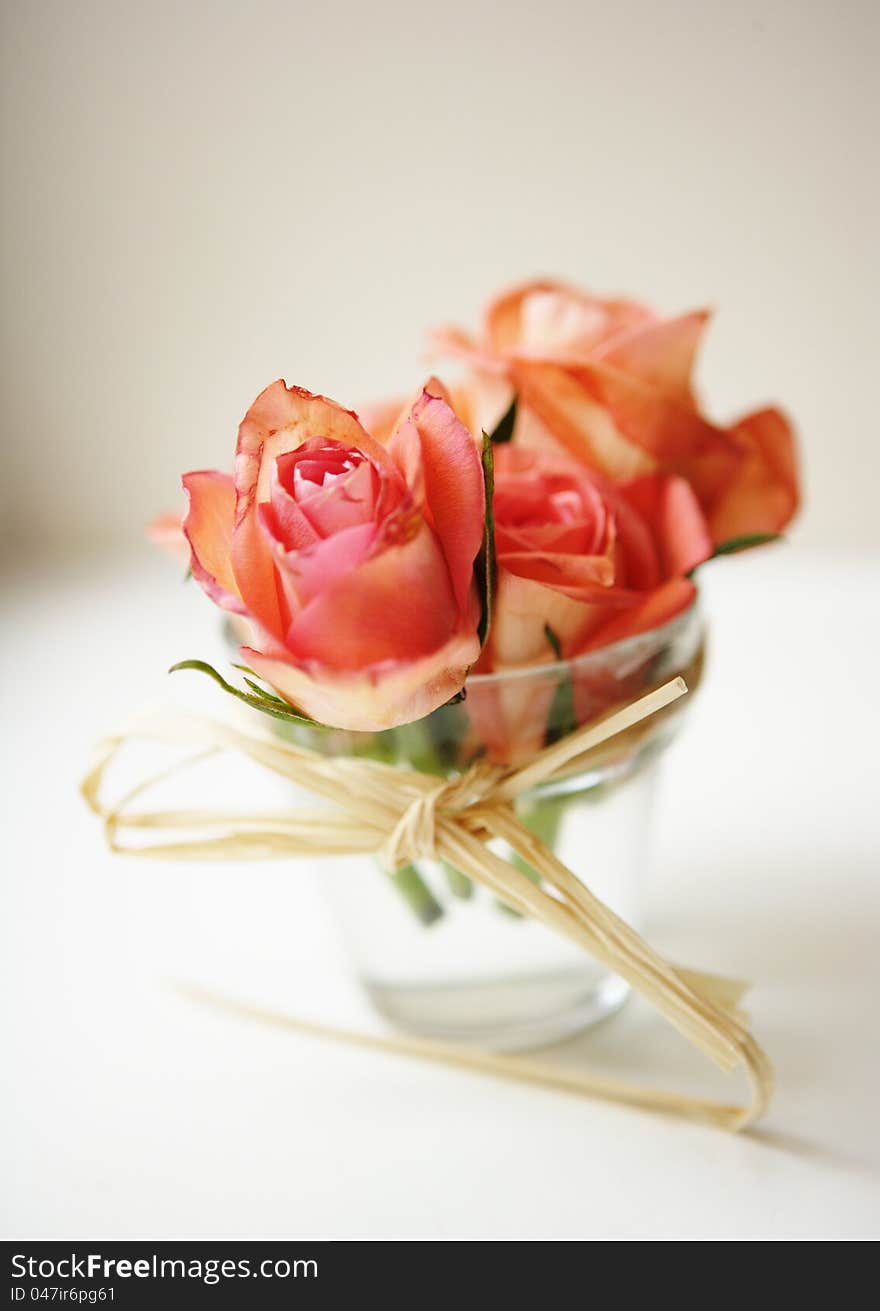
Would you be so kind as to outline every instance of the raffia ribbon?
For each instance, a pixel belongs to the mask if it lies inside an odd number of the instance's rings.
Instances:
[[[309,1032],[440,1061],[704,1120],[735,1131],[755,1122],[767,1109],[773,1086],[772,1065],[752,1035],[738,1004],[748,985],[671,965],[590,891],[516,816],[515,798],[540,784],[555,781],[588,767],[601,745],[666,707],[688,690],[680,677],[544,749],[524,767],[508,768],[479,762],[451,781],[370,759],[325,757],[311,750],[243,732],[226,723],[169,713],[140,717],[123,733],[105,741],[81,788],[88,805],[102,820],[110,849],[147,858],[243,861],[298,856],[373,854],[392,867],[423,858],[442,859],[480,883],[513,908],[577,943],[610,971],[623,978],[696,1047],[726,1073],[743,1066],[752,1095],[746,1105],[730,1105],[562,1068],[528,1057],[503,1056],[411,1037],[361,1034],[234,1007]],[[133,804],[155,784],[202,758],[223,750],[235,750],[334,806],[324,813],[241,814],[198,810],[138,810]],[[112,805],[100,799],[106,771],[126,741],[139,740],[199,747],[197,755],[143,781]],[[499,838],[541,876],[538,885],[488,846]],[[173,835],[184,831],[192,835],[175,841]],[[163,841],[143,841],[161,833]]]

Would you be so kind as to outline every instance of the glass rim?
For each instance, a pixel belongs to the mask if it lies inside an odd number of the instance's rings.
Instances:
[[[530,678],[559,678],[569,672],[582,670],[606,660],[624,655],[638,644],[650,638],[668,634],[671,640],[673,630],[684,625],[687,621],[700,617],[699,597],[695,597],[687,607],[662,624],[644,630],[577,656],[564,660],[555,660],[547,663],[522,665],[488,673],[468,675],[464,685],[465,689],[472,687],[489,688],[494,685],[505,684]]]

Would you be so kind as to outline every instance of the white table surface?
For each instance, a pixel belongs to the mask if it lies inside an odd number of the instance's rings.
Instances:
[[[166,986],[186,976],[294,1013],[367,1024],[317,888],[319,871],[288,863],[230,866],[152,864],[110,857],[74,788],[93,741],[142,701],[160,696],[203,709],[218,708],[219,693],[193,675],[169,681],[161,671],[179,657],[222,657],[213,610],[166,560],[141,552],[129,559],[76,556],[6,576],[3,589],[3,1016],[3,1237],[72,1239],[863,1239],[880,1237],[880,1150],[877,1142],[880,822],[878,680],[880,560],[805,556],[783,546],[710,566],[704,582],[713,629],[710,672],[686,731],[667,754],[646,935],[677,961],[755,979],[751,1004],[756,1030],[776,1064],[780,1088],[761,1130],[741,1137],[628,1109],[306,1038],[199,1007]],[[735,1091],[639,1002],[559,1055],[639,1078],[730,1096]]]

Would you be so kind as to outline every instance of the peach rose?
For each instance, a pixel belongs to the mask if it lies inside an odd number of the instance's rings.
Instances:
[[[478,657],[480,603],[474,579],[474,563],[482,540],[486,497],[476,443],[443,399],[423,392],[384,447],[369,436],[353,413],[322,397],[277,381],[260,394],[240,425],[233,476],[214,471],[187,473],[182,480],[190,502],[183,528],[192,550],[192,573],[213,601],[247,620],[253,636],[242,652],[245,662],[288,702],[322,723],[353,730],[382,730],[424,716],[460,691],[470,666]]]
[[[712,554],[713,546],[702,511],[687,481],[674,475],[652,474],[616,486],[567,458],[506,443],[495,448],[495,535],[498,575],[493,622],[480,668],[496,670],[554,659],[545,629],[551,628],[563,658],[570,658],[666,622],[692,603],[696,587],[686,575]]]
[[[486,391],[490,380],[503,381],[518,394],[521,408],[519,441],[550,437],[583,462],[616,482],[654,473],[678,474],[691,485],[703,509],[714,541],[719,543],[741,536],[778,533],[792,517],[798,505],[798,481],[792,429],[783,414],[774,408],[760,410],[723,429],[703,416],[693,393],[691,375],[696,352],[708,315],[703,310],[664,320],[645,307],[629,300],[602,299],[560,283],[539,280],[514,288],[491,301],[477,339],[456,328],[439,329],[432,338],[436,349],[466,359],[476,370],[469,384],[472,395],[495,406],[481,413],[480,422],[488,428],[499,411],[499,398]]]
[[[651,474],[616,486],[564,455],[507,444],[495,448],[495,536],[498,572],[493,621],[477,672],[484,673],[551,665],[559,654],[567,660],[658,627],[686,611],[697,592],[687,573],[711,555],[713,547],[703,513],[687,481],[673,475]],[[494,760],[524,760],[542,745],[559,679],[549,673],[541,677],[469,684],[468,711],[480,738]],[[573,683],[577,723],[593,717],[621,695],[621,686],[603,670],[598,687],[582,671]]]

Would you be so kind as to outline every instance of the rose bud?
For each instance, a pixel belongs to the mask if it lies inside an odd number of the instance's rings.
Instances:
[[[323,397],[277,381],[260,394],[240,425],[233,476],[213,471],[187,473],[182,480],[190,501],[183,527],[192,551],[192,573],[213,601],[247,620],[252,637],[241,653],[248,666],[294,707],[319,722],[352,730],[377,731],[422,717],[457,694],[479,652],[480,601],[474,579],[474,563],[484,533],[485,497],[480,458],[471,436],[443,399],[423,393],[383,447],[366,433],[355,415]]]
[[[475,370],[469,386],[485,393],[487,379],[504,380],[520,401],[517,441],[550,440],[608,478],[619,481],[654,473],[676,473],[689,481],[704,511],[715,544],[736,538],[779,533],[798,507],[798,480],[792,428],[778,408],[761,409],[725,428],[714,425],[701,412],[693,392],[690,374],[708,315],[703,310],[664,320],[647,308],[630,300],[600,298],[556,282],[531,282],[498,296],[488,307],[478,339],[456,328],[439,329],[432,337],[437,350],[466,359]],[[479,419],[488,430],[500,411],[496,408]]]

